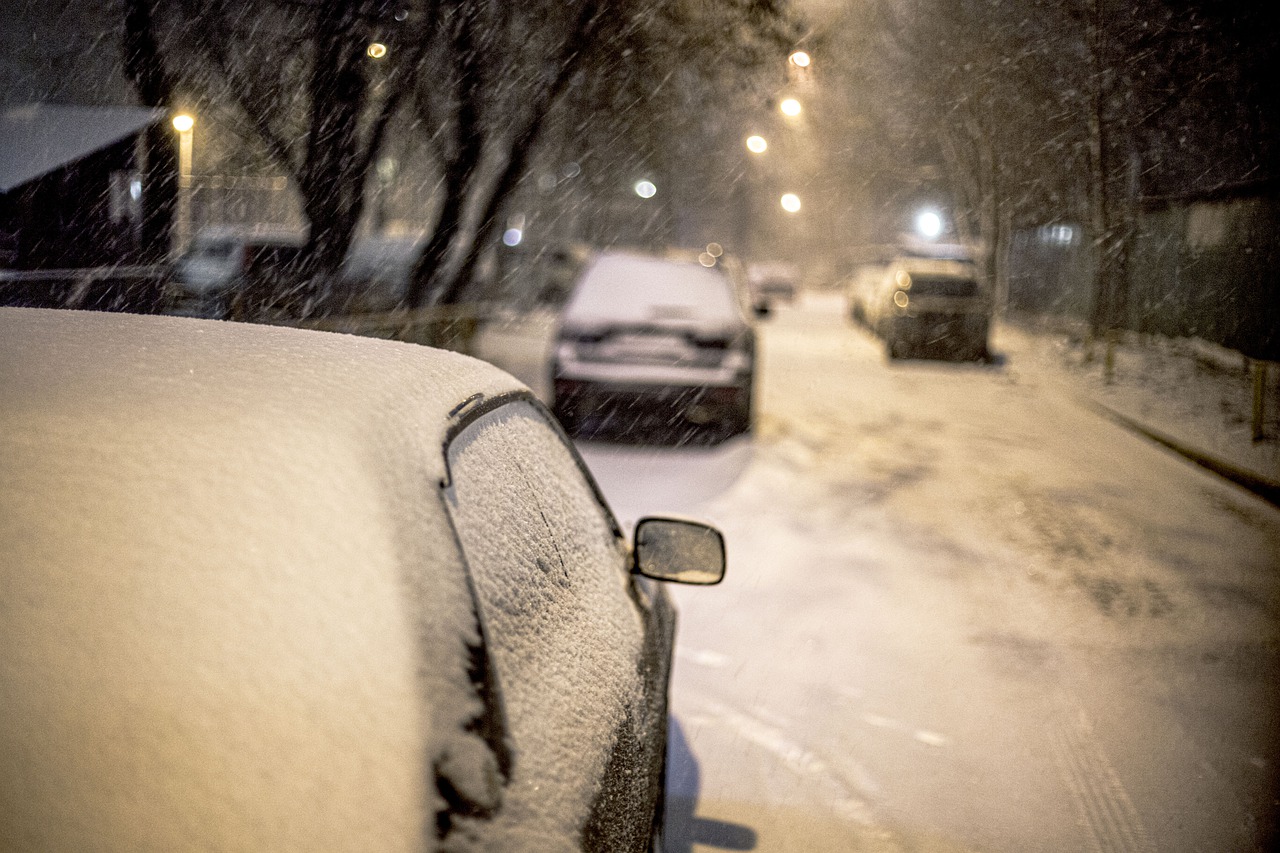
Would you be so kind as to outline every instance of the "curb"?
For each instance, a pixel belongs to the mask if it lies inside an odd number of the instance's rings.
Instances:
[[[1166,434],[1145,425],[1091,399],[1084,399],[1085,405],[1104,417],[1127,429],[1171,450],[1192,462],[1249,491],[1275,506],[1280,507],[1280,482],[1248,470],[1192,447]]]

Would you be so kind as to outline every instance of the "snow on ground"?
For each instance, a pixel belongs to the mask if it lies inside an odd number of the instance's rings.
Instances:
[[[675,678],[669,850],[1125,850],[1262,849],[1270,808],[1265,800],[1273,744],[1268,680],[1275,667],[1275,568],[1280,519],[1271,508],[1099,416],[1079,399],[1088,381],[1054,353],[1054,338],[1001,330],[996,366],[914,361],[887,363],[878,342],[848,323],[839,297],[810,295],[761,326],[760,410],[754,435],[713,447],[658,448],[587,442],[580,448],[621,518],[674,509],[719,523],[728,538],[729,576],[721,589],[674,589],[682,614]],[[1123,378],[1138,375],[1122,356]]]
[[[1091,358],[1080,332],[1059,330],[1046,323],[1022,322],[1002,325],[996,335],[996,351],[1004,347],[1017,350],[1017,360],[1010,368],[1015,371],[1032,371],[1052,377],[1075,392],[1196,451],[1223,460],[1271,482],[1280,482],[1280,366],[1270,365],[1263,440],[1253,441],[1253,387],[1248,360],[1239,353],[1196,339],[1172,339],[1155,336],[1128,335],[1116,346],[1114,368],[1109,381],[1105,375],[1103,346],[1097,346]]]

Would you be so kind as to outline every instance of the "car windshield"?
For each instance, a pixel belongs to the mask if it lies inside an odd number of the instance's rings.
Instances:
[[[243,438],[251,402],[287,399],[297,376],[366,384],[385,393],[363,406],[402,415],[413,397],[400,373],[334,371],[347,336],[391,340],[399,350],[450,350],[433,384],[479,359],[527,392],[550,433],[579,452],[625,535],[653,514],[709,520],[725,535],[725,582],[694,592],[627,573],[624,542],[608,582],[644,615],[679,625],[670,659],[627,668],[627,677],[670,686],[669,698],[617,703],[548,740],[569,745],[615,739],[618,751],[590,759],[617,779],[531,805],[541,780],[476,767],[447,792],[421,773],[424,834],[498,821],[518,837],[526,806],[573,813],[630,801],[621,779],[665,787],[664,806],[614,825],[581,821],[550,841],[534,832],[512,849],[633,849],[609,833],[665,831],[666,850],[1180,853],[1280,850],[1280,105],[1280,15],[1274,3],[1222,0],[9,0],[0,16],[0,311],[148,315],[174,343],[226,347],[255,381],[244,405],[214,405],[202,362],[162,361],[146,404],[130,405],[100,373],[94,411],[76,414],[85,461],[151,458],[132,427],[199,400],[203,426]],[[57,671],[11,686],[0,666],[0,816],[24,804],[30,772],[101,710],[97,693],[63,713],[39,704],[61,689]],[[519,534],[478,514],[461,533],[471,551],[510,557],[543,586],[593,550],[562,554],[538,532],[560,530],[556,506],[519,505]],[[412,520],[440,482],[413,466],[441,443],[404,420],[368,419],[369,461],[411,494],[385,514]],[[0,442],[22,451],[34,422],[8,408],[39,393],[74,394],[53,356],[14,367],[10,400],[0,394]],[[111,503],[94,522],[202,552],[218,512],[122,520],[129,507]],[[165,433],[161,457],[214,446],[241,489],[275,496],[280,474],[246,465],[244,452],[192,430]],[[187,733],[168,726],[166,685],[141,670],[117,685],[118,714],[143,713],[177,750]],[[17,689],[33,694],[30,717],[64,725],[57,735],[7,734],[5,710]],[[0,548],[0,637],[20,656],[24,639],[3,634],[10,601],[38,610],[47,591],[8,584]],[[540,476],[515,453],[490,479],[482,456],[468,473],[493,489]],[[201,475],[174,463],[155,500],[180,502]],[[258,331],[298,331],[270,339],[270,359],[213,330]],[[532,698],[574,690],[573,677],[548,664]],[[444,408],[457,423],[494,400],[469,390]],[[137,369],[148,343],[121,332],[121,370]],[[98,530],[69,508],[48,510],[68,535]],[[90,608],[37,613],[51,627],[88,619]],[[585,639],[564,665],[615,658]],[[318,788],[304,809],[356,814]],[[161,573],[120,594],[170,594]],[[347,692],[381,676],[354,672],[326,687]],[[516,778],[524,796],[504,812],[499,790]],[[538,586],[492,586],[505,606]],[[92,645],[66,652],[92,673]],[[272,660],[242,677],[270,685]],[[283,377],[268,370],[275,356],[300,369]],[[530,632],[565,629],[549,612]],[[62,465],[67,491],[88,474]],[[197,749],[173,761],[206,767]]]

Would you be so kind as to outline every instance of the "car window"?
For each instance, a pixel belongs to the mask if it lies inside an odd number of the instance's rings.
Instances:
[[[668,319],[712,319],[722,321],[738,316],[732,285],[722,272],[689,262],[678,262],[630,256],[607,256],[599,259],[584,275],[566,308],[566,318],[585,321],[600,319],[638,322]]]
[[[531,403],[516,401],[479,417],[452,441],[447,452],[451,483],[445,494],[474,581],[511,727],[515,761],[511,785],[496,832],[520,833],[524,846],[582,825],[618,726],[641,688],[636,668],[641,636],[639,617],[632,604],[624,552],[612,522],[561,436]]]

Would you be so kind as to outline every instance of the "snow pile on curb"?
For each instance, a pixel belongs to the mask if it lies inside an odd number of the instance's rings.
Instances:
[[[1155,433],[1165,435],[1200,454],[1273,483],[1280,483],[1280,388],[1280,373],[1273,365],[1267,389],[1265,439],[1255,442],[1252,437],[1253,390],[1248,360],[1243,355],[1199,339],[1127,335],[1116,344],[1111,380],[1105,377],[1104,346],[1095,344],[1092,358],[1080,331],[1048,328],[1044,325],[1018,322],[1002,324],[997,334],[997,351],[1009,353],[1012,366],[1029,361],[1047,376],[1055,376],[1087,399]]]

